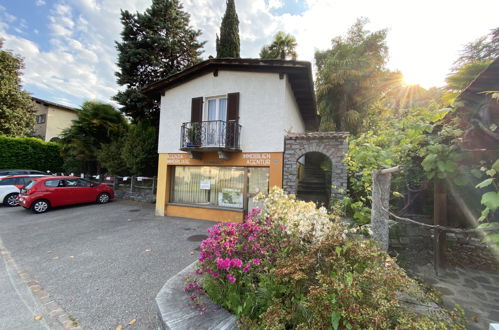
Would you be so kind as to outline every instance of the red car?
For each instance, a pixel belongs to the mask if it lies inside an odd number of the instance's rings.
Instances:
[[[32,179],[26,186],[22,188],[19,197],[19,204],[25,208],[30,209],[35,213],[41,213],[46,212],[49,208],[66,205],[94,202],[102,204],[108,202],[114,198],[114,190],[105,184],[98,184],[81,178],[69,176],[51,176]]]

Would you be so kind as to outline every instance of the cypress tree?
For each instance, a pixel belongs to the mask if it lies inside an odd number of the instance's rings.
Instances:
[[[240,50],[239,27],[238,28],[239,22],[235,6],[234,0],[227,0],[226,6],[226,10],[222,20],[220,31],[220,39],[217,35],[216,51],[217,49],[217,58],[240,58]]]

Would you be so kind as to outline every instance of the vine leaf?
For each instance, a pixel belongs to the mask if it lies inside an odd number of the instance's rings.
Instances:
[[[488,178],[490,179],[487,179],[483,181],[476,185],[476,188],[483,188],[488,186],[492,183],[494,179],[492,178]],[[483,202],[482,203],[483,205]]]
[[[488,192],[482,195],[481,204],[493,211],[497,210],[499,207],[499,192]]]

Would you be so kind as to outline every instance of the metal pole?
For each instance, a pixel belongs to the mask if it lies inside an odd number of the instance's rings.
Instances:
[[[133,193],[133,180],[134,176],[131,176],[130,192],[131,193]]]

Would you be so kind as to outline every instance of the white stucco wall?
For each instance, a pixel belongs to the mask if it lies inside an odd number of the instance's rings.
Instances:
[[[284,116],[285,120],[285,125],[284,127],[287,132],[300,133],[305,132],[305,126],[299,111],[298,105],[295,98],[290,84],[288,80],[286,80],[285,99],[285,108],[289,110],[287,110],[287,114],[288,115]]]
[[[283,152],[285,131],[291,128],[295,132],[304,132],[303,124],[291,90],[286,79],[279,79],[279,75],[275,73],[263,73],[224,71],[219,71],[217,77],[209,73],[168,90],[161,99],[161,107],[159,141],[158,149],[159,153],[173,153],[180,152],[180,132],[182,123],[191,121],[191,106],[192,98],[218,96],[236,92],[240,93],[239,115],[242,128],[240,142],[242,152]]]

